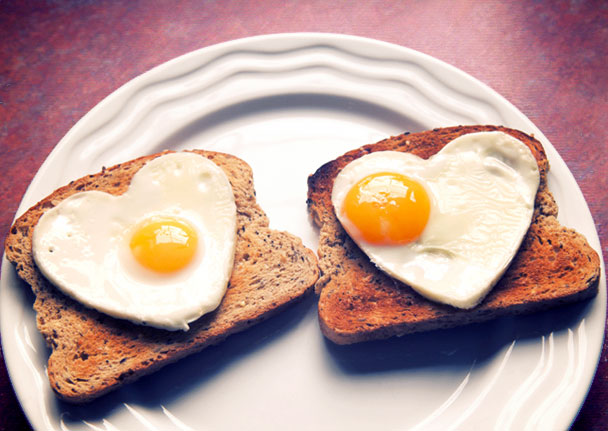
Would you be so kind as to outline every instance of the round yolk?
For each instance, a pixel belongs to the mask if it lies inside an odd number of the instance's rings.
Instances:
[[[414,241],[421,235],[427,223],[430,212],[430,201],[427,193],[421,184],[401,174],[383,172],[370,175],[362,179],[350,189],[345,198],[343,209],[343,214],[357,231],[348,233],[371,244],[386,245],[400,245]]]
[[[162,273],[168,273],[180,270],[188,265],[196,253],[198,240],[196,233],[192,227],[181,221],[173,219],[155,219],[145,223],[137,229],[130,241],[130,247],[133,255],[140,264],[151,270]]]

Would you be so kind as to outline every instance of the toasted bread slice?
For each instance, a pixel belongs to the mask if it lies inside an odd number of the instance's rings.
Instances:
[[[86,307],[64,295],[44,278],[36,267],[32,257],[32,235],[34,226],[44,212],[76,192],[95,189],[117,195],[125,192],[133,175],[147,162],[160,154],[140,158],[77,180],[57,190],[31,208],[15,222],[6,241],[6,257],[14,264],[19,276],[30,284],[36,296],[34,307],[37,314],[37,326],[52,350],[48,363],[48,374],[51,386],[62,399],[76,403],[89,401],[181,358],[221,341],[231,334],[241,331],[266,318],[309,293],[318,277],[317,259],[314,253],[303,245],[300,239],[288,233],[270,230],[268,219],[256,202],[251,169],[245,162],[231,155],[197,150],[195,152],[207,157],[225,171],[233,188],[237,209],[237,238],[234,265],[227,291],[219,307],[191,324],[191,330],[171,332],[115,319]]]
[[[548,160],[541,144],[534,138],[516,130],[492,126],[460,126],[397,136],[351,151],[319,168],[308,180],[308,210],[315,224],[320,227],[320,240],[318,253],[321,275],[314,288],[320,295],[318,306],[320,325],[325,336],[338,344],[347,344],[483,321],[504,315],[531,312],[591,297],[597,293],[600,267],[598,254],[589,245],[582,235],[560,225],[556,218],[557,206],[547,187]],[[536,197],[534,214],[531,225],[517,254],[505,274],[481,304],[470,310],[462,310],[427,300],[408,286],[390,277],[377,268],[350,238],[336,218],[331,201],[333,181],[342,168],[355,159],[371,152],[387,150],[410,152],[425,159],[436,153],[447,143],[461,135],[481,131],[502,131],[516,137],[530,148],[537,161],[540,172],[540,185]]]

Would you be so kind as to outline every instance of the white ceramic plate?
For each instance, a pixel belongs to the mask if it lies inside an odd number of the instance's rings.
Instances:
[[[18,280],[12,267],[3,260],[0,315],[4,353],[14,387],[29,420],[36,429],[151,430],[246,430],[483,429],[566,429],[575,417],[590,385],[602,346],[606,297],[604,277],[597,299],[528,317],[501,319],[483,324],[352,346],[337,346],[323,339],[317,324],[314,297],[271,320],[85,406],[72,406],[55,400],[47,382],[45,369],[48,352],[35,326],[30,289]],[[253,168],[259,203],[268,213],[272,227],[297,233],[309,247],[316,249],[317,233],[308,220],[306,209],[306,180],[319,166],[350,149],[399,133],[460,124],[501,124],[532,133],[544,143],[552,168],[548,182],[559,204],[561,222],[584,233],[597,251],[601,247],[588,208],[569,170],[546,138],[522,113],[489,88],[464,73],[433,58],[399,46],[357,37],[316,34],[290,34],[250,38],[209,47],[172,60],[129,82],[104,100],[72,128],[44,163],[24,197],[19,213],[59,186],[75,178],[128,159],[166,149],[202,148],[232,153],[247,161]]]

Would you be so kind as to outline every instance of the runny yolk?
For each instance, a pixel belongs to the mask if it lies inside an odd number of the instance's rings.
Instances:
[[[349,234],[372,244],[383,245],[402,245],[416,240],[422,233],[428,221],[430,210],[430,201],[427,193],[421,184],[401,174],[385,172],[370,175],[362,179],[350,189],[345,198],[343,209],[343,214],[355,228],[354,233],[349,230]]]
[[[130,241],[130,247],[133,255],[140,264],[151,270],[162,273],[174,272],[184,268],[190,263],[196,253],[198,240],[196,233],[192,227],[185,223],[176,219],[164,218],[150,220],[137,229]]]

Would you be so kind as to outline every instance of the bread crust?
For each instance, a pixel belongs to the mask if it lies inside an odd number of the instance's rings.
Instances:
[[[413,134],[404,134],[353,150],[319,168],[308,180],[308,210],[313,222],[321,229],[318,252],[320,276],[314,288],[319,295],[318,311],[321,330],[326,337],[338,344],[347,344],[484,321],[501,316],[533,312],[592,297],[597,293],[600,268],[598,255],[588,244],[585,238],[573,230],[561,226],[557,220],[557,206],[547,186],[548,161],[541,143],[531,136],[513,129],[491,125],[485,126],[463,126],[444,128]],[[446,144],[460,135],[483,131],[501,131],[513,136],[526,144],[536,159],[540,173],[540,184],[536,197],[533,219],[516,256],[501,279],[479,306],[469,310],[461,310],[426,299],[405,284],[388,276],[376,267],[348,236],[337,219],[331,201],[331,193],[334,179],[341,169],[353,160],[371,152],[388,150],[410,152],[426,159],[440,150]]]
[[[226,173],[233,189],[237,211],[237,236],[234,267],[225,296],[216,310],[191,323],[190,331],[170,331],[137,325],[127,321],[113,318],[86,307],[63,294],[46,280],[37,269],[32,256],[32,238],[33,228],[43,213],[74,193],[87,190],[97,190],[119,195],[126,191],[134,174],[148,161],[167,152],[142,157],[76,180],[52,193],[31,208],[14,222],[5,244],[6,256],[15,266],[18,275],[29,284],[36,296],[34,305],[39,330],[52,350],[48,362],[48,375],[51,386],[60,398],[73,403],[87,402],[179,359],[220,342],[230,335],[243,330],[271,316],[310,293],[318,275],[317,259],[314,253],[303,245],[300,239],[288,233],[270,230],[268,218],[256,202],[251,168],[243,161],[231,155],[194,149],[194,152],[210,159]]]

